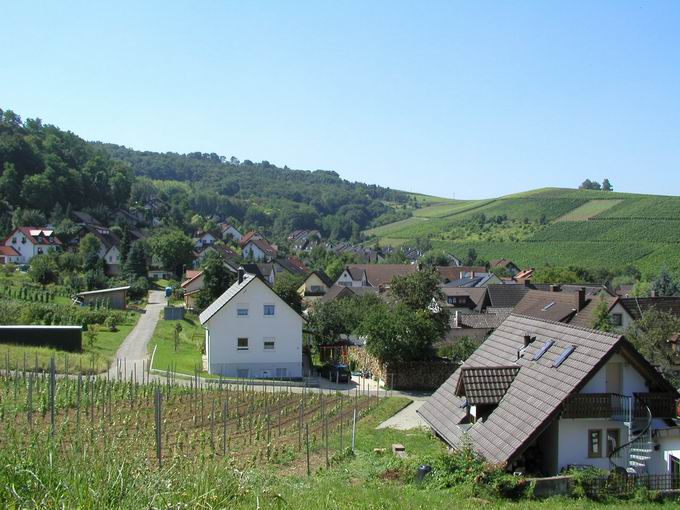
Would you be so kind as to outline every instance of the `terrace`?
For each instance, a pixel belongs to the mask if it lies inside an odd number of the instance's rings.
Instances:
[[[570,419],[599,418],[605,419],[609,418],[622,421],[628,421],[632,418],[641,418],[646,411],[643,406],[634,404],[634,399],[628,396],[611,393],[593,393],[591,394],[575,394],[570,396],[563,405],[561,418]],[[638,393],[634,396],[646,405],[654,418],[678,418],[678,405],[677,396],[672,393]]]

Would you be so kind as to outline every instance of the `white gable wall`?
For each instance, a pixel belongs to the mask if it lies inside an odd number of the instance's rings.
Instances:
[[[247,377],[302,377],[302,318],[259,279],[255,279],[203,325],[206,330],[206,349],[209,373],[235,377],[244,376],[239,371],[247,370]],[[237,338],[248,338],[248,350],[237,350]],[[275,316],[264,316],[264,305],[275,305]],[[265,351],[264,340],[276,342],[274,351]],[[238,308],[248,308],[248,316],[237,316]]]
[[[242,256],[247,259],[251,258],[256,261],[261,261],[267,258],[266,254],[258,247],[253,243],[249,242],[242,250]]]

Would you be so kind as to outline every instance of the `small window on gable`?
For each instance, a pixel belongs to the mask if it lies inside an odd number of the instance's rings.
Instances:
[[[272,338],[268,338],[264,339],[264,350],[267,351],[271,351],[275,350],[275,340]]]
[[[248,316],[248,308],[246,307],[238,307],[237,310],[237,316],[242,317]]]
[[[17,238],[15,237],[12,238],[12,243],[15,244],[17,243]]]
[[[622,324],[622,314],[618,313],[616,313],[611,315],[611,321],[612,325],[617,326],[621,326]]]
[[[248,338],[238,338],[237,341],[237,350],[248,350]]]
[[[268,304],[264,305],[264,315],[267,316],[274,316],[275,314],[275,305],[266,305]]]

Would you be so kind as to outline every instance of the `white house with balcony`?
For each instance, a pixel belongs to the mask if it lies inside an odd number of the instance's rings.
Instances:
[[[261,279],[239,268],[237,281],[204,311],[198,317],[205,330],[205,350],[207,357],[207,369],[209,373],[242,378],[302,378],[302,334],[303,318],[284,301]]]
[[[535,474],[554,475],[574,467],[591,466],[598,468],[624,471],[633,476],[666,475],[676,477],[668,482],[680,485],[680,428],[678,419],[678,392],[623,336],[520,315],[510,315],[418,411],[438,436],[455,448],[467,441],[489,461],[504,466],[509,470]]]

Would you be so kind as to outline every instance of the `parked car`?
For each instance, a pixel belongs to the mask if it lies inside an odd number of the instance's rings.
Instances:
[[[321,376],[326,378],[333,382],[348,383],[351,378],[351,373],[348,366],[344,364],[340,363],[326,363],[321,369]]]

